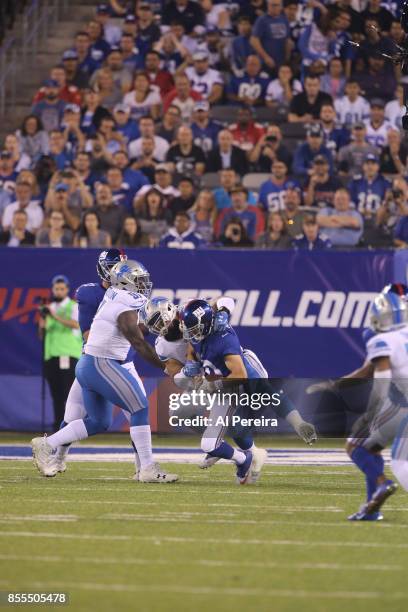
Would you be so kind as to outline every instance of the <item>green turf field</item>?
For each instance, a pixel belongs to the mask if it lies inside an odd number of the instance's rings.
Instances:
[[[177,465],[182,481],[174,485],[142,485],[129,480],[133,466],[123,463],[76,462],[70,464],[68,472],[53,479],[42,479],[29,461],[2,461],[0,467],[0,590],[49,591],[67,591],[71,599],[69,609],[86,612],[125,611],[129,610],[158,612],[197,611],[226,612],[240,610],[281,612],[406,611],[408,607],[407,571],[408,565],[408,496],[400,491],[387,503],[384,523],[350,524],[344,518],[357,508],[362,497],[362,479],[352,467],[266,466],[261,483],[253,487],[239,487],[232,481],[232,467],[219,465],[204,473],[192,465]]]

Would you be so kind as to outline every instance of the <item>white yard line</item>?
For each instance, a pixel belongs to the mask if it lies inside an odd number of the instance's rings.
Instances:
[[[62,539],[85,540],[97,540],[113,542],[116,541],[149,541],[156,544],[169,543],[203,543],[203,539],[198,537],[186,537],[151,535],[146,536],[134,535],[109,535],[89,534],[67,533],[57,533],[33,531],[0,531],[0,537],[8,537],[19,538],[23,537],[46,538],[51,538],[55,540]],[[267,538],[258,539],[226,538],[221,539],[217,538],[205,538],[205,542],[222,546],[229,544],[234,545],[253,545],[257,546],[264,545],[302,546],[306,549],[310,547],[321,547],[374,548],[408,549],[408,543],[372,542],[353,541],[347,542],[343,540],[339,541],[321,541],[265,539]]]
[[[94,565],[103,565],[107,564],[118,565],[163,565],[168,566],[181,565],[194,565],[212,567],[216,568],[221,567],[241,567],[269,569],[279,568],[292,569],[320,570],[335,571],[405,571],[405,567],[401,565],[385,564],[358,564],[354,565],[350,564],[328,563],[289,563],[262,561],[226,561],[211,559],[189,559],[182,560],[172,558],[168,560],[159,558],[153,559],[145,559],[138,557],[87,557],[77,556],[70,558],[66,556],[48,555],[22,555],[0,554],[0,560],[21,562],[26,561],[31,563],[36,561],[47,563],[82,563]]]

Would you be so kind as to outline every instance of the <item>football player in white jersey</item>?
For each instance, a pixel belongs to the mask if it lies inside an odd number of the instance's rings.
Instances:
[[[93,321],[90,330],[84,354],[77,364],[76,375],[81,386],[87,417],[69,422],[67,426],[49,437],[32,439],[34,463],[43,475],[55,475],[48,472],[53,469],[53,453],[58,446],[80,440],[94,434],[106,431],[110,424],[112,404],[117,405],[130,413],[130,435],[139,457],[140,464],[139,481],[164,483],[177,481],[177,475],[165,473],[153,460],[147,398],[143,385],[132,363],[124,364],[131,345],[144,359],[158,367],[162,366],[154,350],[144,339],[139,327],[139,314],[151,293],[152,284],[149,273],[143,265],[133,260],[128,260],[117,263],[111,271],[111,287],[107,290]]]
[[[350,516],[349,520],[377,521],[383,518],[379,511],[386,499],[396,491],[397,485],[384,475],[384,461],[380,453],[394,438],[402,421],[408,416],[408,304],[405,298],[390,292],[379,294],[371,306],[371,326],[376,333],[366,342],[367,358],[373,366],[373,385],[366,412],[354,423],[351,437],[347,441],[347,452],[354,463],[366,475],[367,491],[367,502],[355,513]]]

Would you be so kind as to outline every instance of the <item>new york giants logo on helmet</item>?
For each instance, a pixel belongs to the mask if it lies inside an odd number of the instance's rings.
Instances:
[[[213,326],[214,314],[212,307],[207,301],[197,299],[189,302],[181,308],[179,315],[180,321],[180,328],[185,339],[194,342],[200,342],[210,334]]]

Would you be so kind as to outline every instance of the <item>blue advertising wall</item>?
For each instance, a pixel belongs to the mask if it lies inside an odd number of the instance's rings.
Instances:
[[[391,251],[317,252],[286,252],[215,250],[194,251],[150,249],[127,251],[130,258],[140,259],[150,271],[156,295],[166,295],[177,303],[196,296],[208,298],[227,294],[235,299],[236,307],[232,320],[243,346],[256,351],[272,377],[326,377],[339,376],[357,367],[364,358],[364,348],[361,338],[362,329],[366,325],[369,304],[375,294],[386,284],[395,280],[403,281],[407,262],[395,259]],[[38,378],[41,372],[41,346],[36,333],[37,307],[38,299],[49,295],[50,280],[57,273],[68,275],[73,290],[82,283],[96,281],[95,264],[99,250],[0,249],[0,428],[22,428],[23,422],[36,424],[39,407]],[[140,361],[139,370],[143,376],[157,376],[157,372]],[[19,414],[17,389],[20,394],[24,384],[24,416]],[[398,253],[399,259],[407,255]]]

